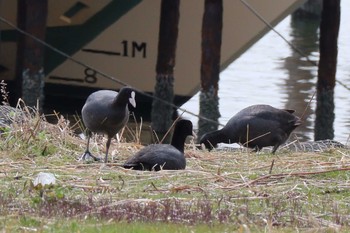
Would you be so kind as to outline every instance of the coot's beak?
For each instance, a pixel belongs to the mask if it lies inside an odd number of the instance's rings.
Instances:
[[[131,97],[129,99],[130,104],[135,108],[136,108],[135,93],[133,90],[131,93]]]

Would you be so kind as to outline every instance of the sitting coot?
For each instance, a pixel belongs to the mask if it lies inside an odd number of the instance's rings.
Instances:
[[[100,160],[89,152],[89,142],[92,132],[97,133],[102,133],[107,135],[108,139],[106,145],[106,149],[105,162],[107,162],[108,156],[108,152],[110,145],[112,137],[118,133],[126,124],[129,118],[129,114],[128,103],[129,103],[136,107],[135,96],[134,90],[130,87],[122,87],[119,92],[108,90],[103,90],[97,91],[89,95],[82,109],[82,118],[85,125],[87,129],[87,147],[85,152],[82,157],[82,159],[85,159],[87,155],[90,156],[96,160]]]
[[[145,147],[139,151],[133,156],[127,160],[123,166],[125,168],[132,168],[136,170],[153,170],[158,171],[162,169],[167,170],[176,170],[185,169],[186,165],[186,161],[184,155],[184,144],[187,136],[192,134],[193,127],[191,121],[182,119],[177,122],[175,126],[174,131],[172,138],[171,145],[167,144],[152,144]]]
[[[242,110],[232,117],[222,129],[212,132],[204,134],[200,140],[200,144],[204,144],[206,148],[210,150],[214,147],[216,147],[218,143],[239,143],[246,147],[253,148],[258,151],[267,146],[273,146],[272,154],[273,152],[274,154],[278,147],[287,140],[290,134],[295,128],[301,124],[301,119],[293,114],[295,110],[278,109],[268,105],[252,105]]]

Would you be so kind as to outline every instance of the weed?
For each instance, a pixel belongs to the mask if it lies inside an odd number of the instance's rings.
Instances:
[[[350,226],[350,215],[349,204],[350,199],[349,184],[350,158],[348,148],[339,148],[319,153],[295,152],[272,155],[268,153],[257,154],[239,150],[235,151],[214,150],[210,152],[198,150],[192,141],[186,148],[187,166],[186,170],[153,172],[128,170],[120,167],[124,160],[141,148],[141,125],[136,130],[126,129],[120,142],[111,144],[111,151],[114,156],[110,164],[94,163],[88,164],[77,160],[84,150],[85,141],[74,133],[68,120],[55,113],[56,123],[51,125],[43,115],[19,105],[11,114],[11,124],[4,127],[0,136],[0,216],[0,225],[7,230],[37,231],[54,228],[57,232],[61,227],[63,232],[92,232],[103,229],[111,231],[112,227],[127,225],[129,230],[133,225],[140,232],[143,227],[151,232],[157,232],[151,226],[156,223],[175,230],[181,225],[185,230],[202,229],[210,231],[216,228],[223,231],[247,231],[258,232],[264,230],[277,233],[282,228],[290,232],[296,229],[323,229],[328,230],[344,228]],[[48,172],[54,174],[57,179],[56,185],[35,188],[31,185],[38,172]],[[91,139],[92,148],[95,153],[102,153],[106,138],[96,136]]]

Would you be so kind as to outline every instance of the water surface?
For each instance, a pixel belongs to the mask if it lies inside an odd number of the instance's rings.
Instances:
[[[305,123],[294,131],[293,137],[297,137],[301,140],[313,140],[316,102],[316,98],[311,99],[316,89],[317,75],[317,68],[290,48],[288,44],[275,33],[271,31],[260,40],[245,53],[231,64],[228,68],[221,72],[219,86],[220,109],[221,117],[218,122],[225,125],[229,119],[240,110],[250,105],[257,104],[269,104],[275,107],[295,109],[297,115],[301,116],[306,108],[306,118]],[[307,54],[310,60],[317,62],[319,58],[318,43],[319,29],[317,20],[306,23],[292,20],[290,15],[276,26],[276,30],[282,34],[285,38]],[[347,27],[350,23],[350,1],[341,1],[341,22],[338,43],[338,55],[337,80],[350,87],[350,57],[349,48],[350,34]],[[350,129],[350,91],[338,83],[335,88],[335,116],[334,127],[335,135],[334,139],[343,143],[349,143]],[[199,114],[199,93],[181,107],[194,113]],[[197,129],[198,119],[192,115],[184,114],[186,118],[191,119]],[[310,107],[306,107],[310,101]]]

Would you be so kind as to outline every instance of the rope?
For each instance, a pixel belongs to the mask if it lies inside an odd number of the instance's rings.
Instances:
[[[35,41],[41,44],[73,62],[84,67],[95,71],[103,77],[113,81],[124,86],[128,86],[132,87],[135,91],[143,95],[159,101],[183,112],[207,121],[210,122],[217,124],[218,122],[200,115],[191,112],[183,108],[179,107],[174,104],[157,97],[149,94],[139,89],[135,88],[120,80],[90,65],[84,63],[76,59],[56,48],[42,40],[27,32],[19,28],[15,25],[11,23],[11,22],[0,16],[0,21],[1,21],[6,24],[13,28],[17,31],[29,37]],[[219,125],[223,126],[223,125],[219,123]]]
[[[274,32],[280,37],[295,51],[302,57],[303,57],[311,64],[315,66],[318,66],[318,63],[314,61],[313,61],[304,53],[298,48],[290,42],[280,33],[266,20],[248,3],[247,4],[246,0],[240,0],[255,16],[265,24],[268,28]],[[340,81],[336,79],[335,81],[346,89],[350,91],[350,87],[347,86],[347,85]]]
[[[42,40],[23,30],[19,28],[15,25],[11,23],[11,22],[0,16],[0,21],[8,25],[24,35],[28,36],[35,41],[41,44],[71,61],[86,68],[91,69],[95,71],[103,77],[113,81],[124,86],[131,86],[126,83],[92,66],[84,63],[72,57]],[[280,33],[266,20],[248,3],[244,0],[240,0],[249,10],[271,30],[273,31],[286,42],[289,46],[303,57],[314,66],[319,65],[314,61],[310,60],[308,56],[295,46],[291,43]],[[152,95],[148,94],[143,91],[136,88],[132,87],[135,91],[143,95],[159,101],[185,113],[187,113],[198,118],[214,123],[219,123],[203,116],[191,112],[183,108],[179,107],[174,104]],[[336,82],[338,83],[348,90],[350,89],[347,85],[337,79]],[[219,125],[224,126],[220,122]]]

